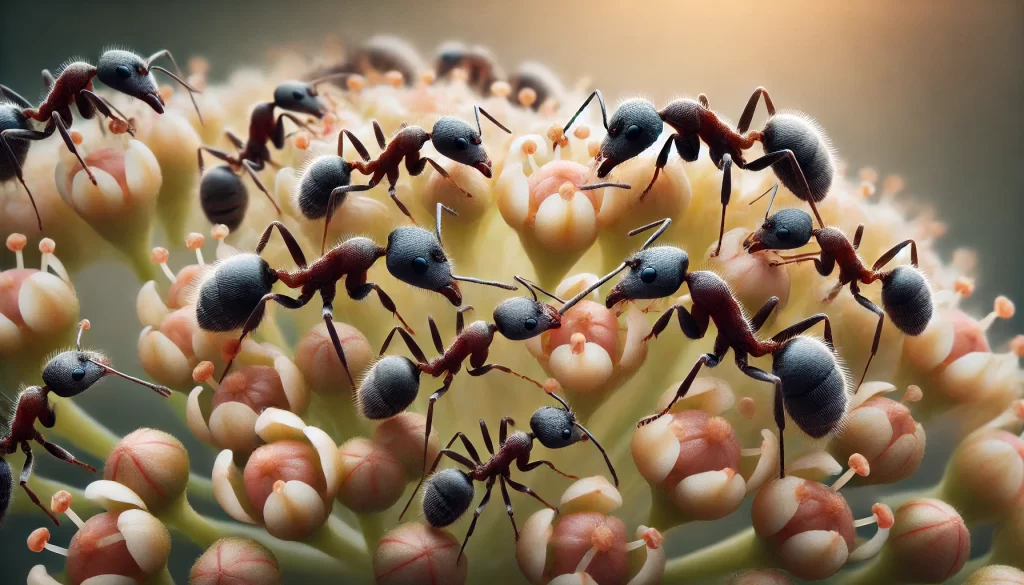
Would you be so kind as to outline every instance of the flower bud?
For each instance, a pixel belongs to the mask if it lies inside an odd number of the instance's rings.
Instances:
[[[970,556],[970,534],[962,518],[951,506],[940,500],[923,498],[909,501],[901,506],[895,513],[895,521],[883,561],[890,561],[888,566],[895,570],[895,576],[901,576],[905,582],[920,583],[942,583],[960,571]]]
[[[863,483],[874,484],[886,484],[895,483],[911,476],[919,467],[925,451],[925,432],[923,427],[913,419],[909,409],[905,404],[880,396],[873,396],[851,410],[841,433],[830,443],[829,448],[837,459],[844,460],[854,453],[861,453],[871,465],[871,474],[863,479]]]
[[[1024,441],[1018,436],[1002,430],[992,429],[982,429],[971,435],[958,446],[950,458],[941,488],[942,497],[957,507],[968,521],[973,522],[989,520],[1004,516],[1020,504],[1024,486]]]
[[[110,512],[98,514],[84,523],[72,539],[67,552],[67,561],[65,567],[70,582],[74,585],[81,585],[88,579],[102,575],[116,575],[130,578],[136,582],[144,582],[166,565],[171,546],[170,534],[160,521],[142,510],[130,510],[118,513]]]
[[[148,510],[157,514],[183,496],[189,480],[189,456],[183,445],[174,437],[162,431],[144,428],[134,431],[122,439],[107,458],[104,469],[104,479],[122,484],[135,492],[145,503]]]
[[[236,585],[280,585],[283,581],[280,566],[272,552],[261,544],[245,538],[229,537],[220,539],[212,545],[197,559],[190,572],[189,585],[218,585],[224,583],[230,583]]]
[[[771,265],[782,260],[775,252],[768,250],[752,254],[745,250],[743,244],[750,232],[746,227],[727,231],[722,238],[721,252],[716,256],[711,256],[718,247],[717,241],[708,248],[710,258],[709,269],[713,270],[729,284],[732,291],[742,305],[753,309],[761,307],[772,296],[778,297],[779,304],[776,310],[780,311],[787,306],[790,293],[790,271],[785,267]]]
[[[318,393],[350,396],[354,391],[349,384],[349,380],[338,358],[325,324],[321,322],[315,326],[300,339],[295,352],[295,362],[313,391]],[[365,336],[354,327],[344,323],[334,322],[349,367],[355,378],[358,373],[365,371],[373,361],[373,352]]]
[[[422,475],[424,462],[423,457],[426,420],[424,416],[418,413],[404,412],[385,420],[374,429],[373,436],[373,442],[389,451],[401,462],[409,479],[417,478]],[[436,458],[440,448],[440,441],[436,428],[432,428],[428,441],[428,446],[426,452],[426,462],[431,462]]]
[[[16,268],[0,272],[0,355],[14,356],[22,350],[40,343],[50,351],[60,341],[57,337],[67,331],[78,320],[79,302],[63,264],[54,255],[55,243],[47,237],[38,244],[43,255],[40,269],[26,268],[22,252],[29,242],[23,234],[13,233],[7,239],[7,248],[16,254]]]
[[[365,438],[353,438],[340,447],[342,483],[337,498],[344,506],[360,514],[383,511],[389,508],[401,498],[407,483],[407,477],[402,463],[391,450]]]
[[[989,565],[978,570],[971,574],[965,582],[965,585],[1024,585],[1024,572],[1016,568],[1005,565]]]
[[[198,166],[195,154],[201,144],[199,136],[185,116],[170,109],[162,115],[147,115],[144,123],[140,125],[137,138],[149,148],[158,162],[163,179],[157,201],[157,215],[171,240],[181,237],[193,199],[192,195],[198,177]]]
[[[468,569],[468,557],[464,554],[459,558],[460,543],[455,537],[445,531],[416,523],[408,523],[401,525],[385,534],[373,554],[372,561],[374,576],[378,585],[435,585],[441,583],[448,585],[461,585],[465,583]]]

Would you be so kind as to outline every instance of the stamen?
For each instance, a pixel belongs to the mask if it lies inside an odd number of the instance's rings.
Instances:
[[[849,457],[849,468],[831,487],[832,491],[837,492],[850,481],[855,474],[864,477],[868,476],[870,471],[870,467],[866,459],[858,453],[855,453]]]
[[[65,548],[49,544],[50,536],[49,530],[45,528],[38,528],[30,534],[27,540],[27,545],[29,550],[36,553],[40,553],[44,550],[48,550],[66,557],[69,551]]]
[[[762,447],[757,447],[755,448],[747,448],[741,449],[741,456],[744,457],[756,456],[760,455],[762,451]]]
[[[883,504],[877,503],[871,508],[874,516],[853,522],[855,527],[865,526],[877,522],[879,529],[872,538],[855,549],[848,555],[847,563],[863,561],[878,554],[887,540],[890,530],[894,524],[894,517],[890,508]]]
[[[576,187],[573,183],[569,182],[565,182],[560,186],[559,190],[559,194],[562,199],[566,201],[571,201],[576,191]]]
[[[537,144],[531,139],[523,141],[521,148],[522,153],[526,156],[532,172],[536,172],[539,168],[534,156],[537,150]]]
[[[96,548],[102,548],[116,544],[126,540],[124,536],[121,532],[117,532],[98,540],[96,543]]]
[[[83,143],[84,139],[83,135],[77,130],[70,130],[70,134],[72,141],[76,146],[80,146]]]
[[[65,490],[60,490],[53,495],[51,499],[51,511],[55,514],[66,514],[79,529],[83,529],[85,524],[83,520],[71,509],[72,499],[72,495]]]
[[[40,271],[45,273],[48,269],[50,260],[55,248],[55,242],[49,238],[43,238],[39,244],[39,249],[41,253],[41,264]]]
[[[219,386],[214,377],[214,364],[209,361],[200,362],[194,369],[192,376],[195,381],[201,383],[205,383],[211,387],[214,391],[219,391]]]
[[[402,87],[405,82],[403,74],[401,72],[394,70],[388,71],[385,75],[385,79],[387,83],[391,85],[397,89]]]
[[[958,277],[954,283],[954,291],[962,298],[966,298],[973,295],[975,288],[975,283],[973,279],[966,277]]]
[[[151,251],[151,261],[159,265],[165,275],[172,284],[176,281],[176,277],[166,264],[169,258],[169,253],[166,248],[158,247],[154,247]]]
[[[17,269],[24,269],[24,263],[23,250],[27,244],[27,239],[25,235],[18,233],[14,233],[9,235],[6,241],[7,247],[10,251],[14,252],[16,256],[16,263]]]
[[[747,420],[752,420],[752,419],[756,413],[756,403],[751,397],[743,397],[738,403],[736,407],[742,417]]]
[[[582,140],[586,140],[590,137],[591,133],[591,128],[585,124],[581,124],[576,126],[573,132],[573,134],[577,139]]]
[[[366,79],[360,75],[352,75],[346,78],[346,86],[349,91],[358,94],[366,87]]]
[[[305,134],[299,134],[294,137],[293,141],[293,145],[296,149],[301,150],[305,150],[309,148],[310,142],[309,137]],[[327,125],[325,122],[325,128]]]
[[[579,355],[584,352],[586,341],[586,337],[581,333],[576,332],[572,335],[570,339],[570,344],[571,352],[575,355]]]
[[[530,108],[537,101],[537,93],[531,88],[527,87],[520,90],[517,96],[519,104],[525,108]]]
[[[988,329],[997,319],[1007,320],[1013,317],[1015,313],[1015,304],[1007,297],[1001,295],[995,298],[993,309],[988,315],[978,322],[980,328],[984,331]]]
[[[436,72],[432,70],[427,70],[420,74],[419,82],[421,87],[426,87],[434,84],[436,80]]]
[[[220,257],[222,247],[226,245],[225,241],[230,233],[230,229],[224,224],[215,224],[211,230],[211,234],[217,242],[217,248],[215,254],[216,257]]]
[[[204,236],[202,234],[193,232],[188,235],[186,239],[186,246],[191,250],[195,251],[198,265],[201,266],[205,266],[204,260],[201,249],[204,244],[205,240]]]
[[[923,397],[923,393],[920,387],[916,385],[909,385],[906,390],[902,399],[901,403],[905,404],[919,402]]]
[[[590,563],[596,555],[598,551],[596,547],[591,547],[584,555],[581,559],[579,563],[576,568],[575,573],[584,573],[588,567]]]

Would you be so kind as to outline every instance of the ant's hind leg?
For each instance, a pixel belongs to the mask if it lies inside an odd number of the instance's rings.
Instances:
[[[333,322],[333,304],[325,299],[323,304],[322,315],[324,322],[333,346],[349,380],[352,389],[356,389],[357,387],[346,358],[343,347]]]
[[[731,193],[732,189],[731,180],[731,170],[733,163],[731,155],[725,152],[722,159],[721,169],[722,173],[721,196],[721,205],[722,205],[719,236],[717,246],[711,257],[716,257],[720,254],[724,232],[727,207],[731,199]]]
[[[774,388],[774,417],[778,428],[780,473],[780,478],[785,477],[784,443],[785,417],[781,379],[774,375],[758,368],[745,364],[745,357],[743,361],[737,360],[742,372],[748,376],[756,380],[773,384]]]
[[[518,529],[514,517],[514,512],[504,476],[499,476],[499,481],[503,499],[506,509],[508,515],[514,531],[515,540],[518,541],[519,535]]]
[[[875,263],[872,268],[872,270],[876,271],[892,260],[902,249],[908,245],[911,247],[911,263],[914,267],[918,267],[918,258],[916,242],[913,240],[906,240],[901,242],[882,255]]]
[[[478,519],[480,515],[489,502],[495,481],[493,477],[487,482],[486,486],[485,493],[474,513],[471,523],[462,544],[457,561],[460,560],[469,539],[474,532]]]
[[[877,352],[879,345],[885,317],[884,313],[881,308],[865,297],[860,294],[858,290],[853,290],[852,292],[855,299],[860,305],[877,315],[878,319],[873,339],[871,350],[860,379],[855,389],[859,388],[865,381],[867,372],[872,361]]]
[[[768,113],[770,116],[775,114],[775,107],[767,91],[764,87],[759,87],[754,90],[739,119],[737,126],[737,132],[741,134],[745,133],[749,127],[753,117],[759,98],[763,96]]]
[[[833,347],[832,334],[830,322],[828,316],[823,313],[819,313],[798,322],[789,327],[784,329],[771,338],[772,341],[782,343],[805,332],[818,323],[824,320],[824,337],[830,348]]]
[[[299,268],[305,268],[307,264],[303,253],[300,246],[286,226],[279,221],[272,221],[265,230],[260,239],[256,247],[255,252],[258,256],[264,250],[272,234],[273,229],[276,227],[285,243],[293,260],[297,264]]]
[[[274,198],[264,185],[257,175],[257,168],[250,160],[242,160],[242,167],[245,169],[256,185],[267,197],[274,207],[278,215],[281,215],[281,210]]]

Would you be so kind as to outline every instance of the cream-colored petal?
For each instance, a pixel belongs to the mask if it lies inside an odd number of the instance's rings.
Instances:
[[[553,350],[549,359],[548,368],[553,377],[559,381],[562,385],[573,390],[584,393],[597,390],[610,379],[614,368],[611,358],[602,346],[592,342],[585,342],[582,353],[574,354],[570,344],[560,345]]]
[[[791,476],[771,481],[764,485],[756,496],[751,513],[753,525],[758,535],[764,537],[769,537],[776,534],[791,520],[798,510],[799,502],[796,494],[798,485],[805,480]]]
[[[60,332],[77,318],[79,309],[78,299],[73,290],[61,278],[49,273],[37,272],[24,280],[18,292],[18,305],[25,324],[34,331],[44,335]]]
[[[71,196],[74,206],[82,217],[88,220],[102,221],[110,219],[125,211],[125,198],[121,187],[111,175],[101,169],[90,167],[97,181],[96,186],[92,183],[84,171],[77,172],[72,182]]]
[[[659,542],[652,548],[649,541],[644,548],[646,553],[646,557],[644,563],[639,570],[628,583],[627,585],[659,585],[662,581],[664,574],[667,560],[664,546]],[[649,528],[643,526],[639,526],[635,534],[635,538],[642,539]]]
[[[534,585],[540,585],[543,581],[548,549],[548,544],[553,532],[552,524],[556,515],[554,511],[544,507],[530,516],[520,530],[520,537],[516,544],[516,557],[520,570],[529,582]]]
[[[846,542],[838,533],[833,531],[814,530],[796,534],[785,541],[778,551],[784,568],[798,577],[808,580],[818,580],[827,578],[835,574],[847,561],[848,553]]]
[[[498,209],[506,223],[513,229],[518,231],[523,229],[529,213],[529,204],[530,200],[528,182],[521,163],[512,163],[505,166],[495,183],[494,187],[496,195]]]
[[[224,450],[216,458],[212,472],[212,481],[215,498],[223,510],[230,516],[237,521],[249,524],[259,524],[247,511],[248,503],[244,507],[238,494],[245,495],[245,490],[242,473],[233,462],[233,456],[231,450]]]
[[[881,409],[869,405],[851,411],[844,426],[840,439],[845,447],[863,455],[870,461],[880,454],[889,444],[892,440],[893,431],[892,424],[887,413]]]
[[[16,324],[1,313],[0,314],[0,354],[12,352],[20,348],[22,341],[22,335],[20,329]]]
[[[145,328],[147,326],[155,328],[159,328],[163,321],[170,312],[156,288],[156,282],[151,280],[145,283],[141,288],[136,298],[136,310],[139,321]]]
[[[186,385],[191,382],[192,368],[187,357],[183,354],[180,348],[161,331],[147,328],[140,337],[138,343],[138,350],[139,360],[147,374],[161,383],[176,387]]]
[[[106,574],[92,577],[82,582],[81,585],[137,585],[136,581],[129,577],[122,575]]]
[[[255,431],[258,415],[247,405],[237,402],[225,402],[214,408],[210,415],[208,427],[216,445],[240,453],[250,453],[259,446],[260,440]]]
[[[186,409],[186,422],[191,432],[200,440],[208,444],[213,444],[213,438],[209,429],[208,424],[203,415],[200,407],[199,398],[204,389],[204,386],[196,386],[190,393],[187,400]]]
[[[597,512],[605,515],[622,506],[623,501],[620,492],[603,476],[593,476],[580,479],[568,487],[562,496],[559,507],[562,514],[570,514],[576,512]]]
[[[881,394],[895,391],[896,387],[891,383],[879,381],[869,381],[862,384],[851,398],[849,404],[849,410],[853,410],[865,402],[872,397]]]
[[[290,411],[297,413],[303,413],[309,404],[309,393],[302,375],[297,366],[287,356],[279,355],[274,360],[274,367],[280,378],[289,406]]]
[[[583,572],[584,573],[577,573],[560,575],[549,582],[549,585],[599,585],[595,579],[587,573]]]
[[[742,502],[746,492],[744,478],[730,469],[698,473],[685,478],[675,487],[673,500],[679,509],[688,516],[700,520],[712,520],[724,517],[737,509]]]
[[[341,474],[342,458],[338,447],[326,432],[316,427],[306,426],[302,432],[318,453],[327,489],[327,496],[330,500],[336,495],[342,479]]]
[[[634,433],[631,446],[634,461],[640,474],[650,483],[659,483],[665,479],[674,467],[678,458],[680,447],[679,441],[670,427],[673,418],[669,415],[665,415],[646,425],[636,429]]]
[[[650,326],[643,314],[637,307],[631,304],[625,312],[626,337],[618,363],[620,370],[628,372],[634,371],[641,366],[647,355],[649,345],[642,341],[649,331]]]
[[[145,573],[151,574],[166,565],[171,547],[171,537],[165,525],[147,512],[140,510],[130,510],[121,514],[117,519],[118,529],[124,537],[127,548],[133,559]]]
[[[152,202],[159,192],[162,182],[161,170],[158,161],[150,149],[143,142],[136,140],[131,140],[124,154],[124,164],[126,183],[130,191],[133,204],[140,204]]]
[[[821,478],[839,474],[845,469],[833,456],[823,449],[813,449],[800,455],[787,464],[786,471],[792,473],[811,471],[820,474]]]
[[[296,540],[310,535],[326,521],[329,512],[319,494],[310,486],[301,481],[287,481],[280,491],[276,490],[270,494],[264,507],[264,521],[268,532],[275,537],[287,540]]]
[[[572,298],[587,288],[593,285],[599,279],[598,275],[591,273],[581,273],[569,276],[562,280],[555,291],[556,296],[566,299]],[[597,289],[585,298],[597,302],[603,302],[599,294]]]
[[[255,430],[258,436],[268,443],[283,440],[302,440],[304,436],[303,431],[307,426],[298,415],[285,410],[274,408],[267,408],[256,421]]]
[[[949,355],[955,341],[955,333],[952,321],[938,313],[930,322],[922,334],[917,336],[906,336],[904,340],[903,353],[917,370],[923,372],[929,371],[940,365]]]
[[[117,482],[106,480],[97,480],[86,486],[85,496],[90,500],[98,504],[108,511],[120,511],[133,509],[148,510],[144,501],[131,489]]]
[[[61,583],[49,575],[44,565],[35,565],[29,572],[27,578],[27,585],[61,585]]]
[[[678,399],[673,407],[674,412],[685,410],[700,410],[716,416],[720,415],[733,407],[736,401],[735,396],[728,382],[723,379],[711,376],[703,376],[695,379],[685,398]],[[663,411],[675,397],[680,383],[676,382],[668,387],[658,400],[657,411]],[[642,336],[647,335],[639,331],[649,332],[649,326],[642,328],[638,327],[638,334]]]
[[[761,454],[755,469],[751,474],[746,483],[746,493],[749,494],[758,490],[766,482],[773,478],[778,473],[779,465],[779,446],[777,437],[770,430],[762,429],[761,433],[763,438],[761,446]]]

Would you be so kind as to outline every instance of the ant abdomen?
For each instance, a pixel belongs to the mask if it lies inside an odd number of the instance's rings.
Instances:
[[[335,188],[350,185],[352,166],[340,157],[336,156],[323,156],[314,160],[304,172],[299,182],[296,193],[296,201],[301,212],[307,219],[314,220],[324,218],[328,213],[328,207],[332,192]],[[344,200],[344,196],[340,196],[335,198],[332,212],[336,210]]]
[[[837,430],[846,412],[848,400],[844,375],[831,350],[822,342],[812,337],[798,336],[788,341],[773,357],[773,374],[780,378],[785,409],[799,428],[812,437],[821,438]]]
[[[204,173],[199,187],[200,201],[202,209],[208,220],[213,224],[224,224],[233,232],[238,228],[245,216],[249,201],[247,189],[240,176],[235,173],[228,164],[212,168]]]
[[[469,475],[459,469],[449,468],[436,473],[429,478],[424,492],[422,505],[427,522],[433,527],[438,528],[445,527],[457,521],[470,507],[474,494],[473,482]]]
[[[200,285],[196,307],[197,322],[200,328],[207,331],[222,332],[234,330],[243,326],[265,295],[269,293],[278,276],[260,256],[250,253],[231,257],[216,265],[211,273]]]
[[[544,446],[551,449],[560,449],[578,443],[583,437],[583,433],[575,423],[575,417],[573,413],[562,408],[546,406],[535,411],[530,420],[530,427],[537,440]]]
[[[919,270],[911,266],[899,266],[882,277],[882,303],[886,313],[895,326],[905,334],[915,336],[922,333],[931,319],[933,311],[932,294],[927,282]]]
[[[403,356],[387,356],[374,363],[357,389],[356,400],[358,411],[369,420],[381,420],[390,418],[406,410],[417,397],[421,372],[415,363]]]
[[[514,297],[504,301],[496,307],[493,313],[493,321],[499,333],[508,339],[516,341],[529,339],[537,336],[548,330],[560,327],[561,323],[560,316],[556,310],[549,305],[524,297]]]
[[[762,140],[765,152],[788,150],[792,151],[810,189],[811,195],[815,202],[820,202],[826,197],[833,180],[835,165],[830,148],[821,131],[810,121],[798,115],[782,113],[772,116],[764,126]],[[785,187],[801,199],[805,199],[804,189],[798,176],[787,161],[780,161],[773,164],[773,170]]]
[[[88,389],[108,372],[96,362],[103,362],[106,358],[94,352],[74,351],[63,351],[48,361],[43,370],[41,377],[46,387],[55,394],[62,397],[69,397],[74,396]]]
[[[4,103],[0,105],[0,132],[11,129],[29,130],[33,128],[29,124],[28,119],[16,105]],[[19,166],[23,168],[30,148],[30,142],[24,139],[9,138],[5,139]],[[11,163],[6,153],[0,153],[0,182],[12,179],[17,176],[17,170]]]

